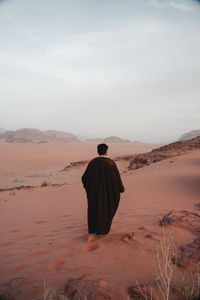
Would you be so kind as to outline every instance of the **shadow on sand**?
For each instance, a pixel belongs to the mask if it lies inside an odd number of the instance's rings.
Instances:
[[[181,186],[182,191],[190,191],[192,195],[194,193],[199,196],[199,200],[200,198],[200,176],[182,176],[184,177],[176,178],[175,181],[176,184]],[[199,164],[200,166],[200,162],[199,160]],[[199,172],[200,174],[200,169]]]

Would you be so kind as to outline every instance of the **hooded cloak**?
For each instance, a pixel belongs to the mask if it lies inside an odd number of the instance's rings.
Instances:
[[[84,187],[86,191],[88,203],[88,233],[94,233],[100,235],[107,234],[110,230],[113,218],[115,214],[119,204],[120,198],[120,193],[124,192],[124,187],[122,182],[120,176],[118,169],[114,161],[109,158],[105,156],[99,156],[90,161],[82,177],[82,182]]]

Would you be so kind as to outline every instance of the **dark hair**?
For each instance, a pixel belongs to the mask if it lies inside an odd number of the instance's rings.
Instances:
[[[99,144],[97,147],[97,151],[99,155],[105,155],[106,151],[107,153],[108,146],[105,144]]]

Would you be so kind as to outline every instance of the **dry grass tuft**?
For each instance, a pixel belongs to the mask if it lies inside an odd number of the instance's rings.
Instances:
[[[41,184],[41,187],[45,187],[50,185],[52,183],[45,181],[47,180],[43,181]]]
[[[46,280],[44,280],[44,287],[43,300],[70,300],[71,298],[71,297],[69,298],[65,295],[61,293],[59,293],[54,289],[50,288]],[[79,289],[78,288],[78,292],[80,296],[79,300],[87,300],[87,296],[83,295]]]
[[[177,279],[176,280],[174,274],[176,266],[177,252],[176,246],[174,245],[173,238],[165,235],[163,230],[163,235],[156,250],[155,257],[156,264],[157,270],[155,281],[158,288],[157,297],[153,296],[152,292],[152,288],[147,286],[140,286],[137,281],[136,281],[141,297],[146,300],[154,300],[152,299],[161,300],[170,300],[174,299],[181,300],[200,300],[200,262],[193,265],[190,271],[187,270],[182,276]]]
[[[175,285],[175,289],[180,296],[179,300],[200,300],[200,263],[195,264],[190,271],[184,272],[184,274],[176,281]]]
[[[69,298],[64,295],[59,293],[55,290],[49,287],[49,286],[45,279],[44,282],[44,287],[43,300],[69,300]]]

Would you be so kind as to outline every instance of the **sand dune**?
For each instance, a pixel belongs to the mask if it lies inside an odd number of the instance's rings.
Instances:
[[[47,280],[49,284],[58,290],[62,290],[70,278],[76,280],[69,281],[71,289],[84,283],[88,288],[87,292],[93,289],[102,291],[114,299],[126,299],[131,286],[135,285],[136,280],[143,283],[153,280],[155,269],[155,264],[152,252],[157,246],[162,235],[162,229],[159,225],[159,221],[171,210],[184,210],[199,213],[200,177],[199,173],[200,163],[200,150],[196,150],[184,155],[162,161],[144,168],[123,173],[129,162],[117,161],[126,190],[122,195],[120,205],[113,222],[110,234],[104,238],[88,243],[87,224],[86,216],[87,212],[86,197],[80,181],[85,165],[70,169],[66,172],[58,172],[69,162],[79,160],[90,159],[94,156],[96,149],[96,144],[82,143],[77,148],[76,143],[67,144],[9,145],[1,144],[0,162],[1,166],[1,188],[23,185],[21,182],[12,182],[16,176],[25,178],[23,184],[32,183],[32,188],[16,190],[8,190],[0,193],[0,208],[1,214],[0,223],[0,295],[20,300],[40,300],[43,292],[43,279]],[[112,157],[124,154],[130,154],[150,151],[155,145],[128,144],[110,145],[110,152]],[[165,230],[173,236],[177,247],[192,241],[195,235],[186,228],[169,226]],[[63,185],[40,187],[42,180],[48,180],[52,183],[66,183]],[[45,177],[25,177],[33,174],[43,174]]]

